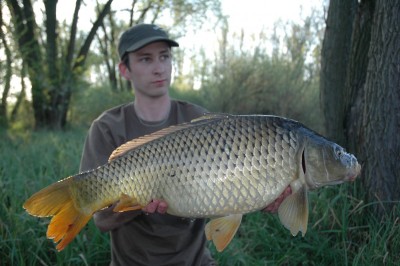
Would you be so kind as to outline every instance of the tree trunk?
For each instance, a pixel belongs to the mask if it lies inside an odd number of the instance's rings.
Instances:
[[[28,73],[32,86],[32,104],[34,112],[35,122],[35,127],[47,127],[59,129],[65,127],[67,119],[67,114],[72,91],[75,81],[75,75],[80,72],[83,67],[96,31],[107,13],[110,11],[110,7],[113,0],[108,0],[92,28],[78,54],[74,62],[74,52],[79,8],[82,0],[76,0],[76,5],[67,53],[64,61],[60,60],[57,42],[57,23],[56,12],[57,0],[44,0],[46,19],[46,48],[45,46],[46,61],[43,57],[43,53],[36,35],[37,28],[31,2],[30,0],[23,0],[23,4],[21,7],[18,0],[7,0],[8,5],[14,17],[16,31],[19,47],[22,57],[28,68]],[[42,67],[44,61],[46,62],[46,67]],[[61,76],[60,69],[64,70]]]
[[[31,87],[32,94],[34,115],[36,124],[37,127],[46,126],[46,111],[48,108],[46,101],[48,91],[46,91],[42,88],[47,88],[42,61],[42,54],[38,40],[35,33],[36,25],[33,9],[30,0],[23,0],[23,8],[21,8],[18,0],[6,0],[13,17],[15,26],[15,32],[21,56],[28,69],[28,75],[31,82],[32,89]]]
[[[46,114],[44,124],[46,124],[52,128],[61,128],[60,119],[60,112],[59,107],[63,99],[62,99],[61,95],[63,95],[61,88],[60,76],[61,76],[58,57],[57,28],[58,30],[57,24],[58,25],[56,13],[57,4],[57,0],[44,0],[46,19],[45,18],[46,34],[46,62],[48,67],[47,76],[47,80],[49,88],[49,99],[47,103]]]
[[[12,69],[11,63],[12,65],[11,56],[11,52],[4,33],[2,29],[3,23],[3,16],[1,8],[0,9],[0,39],[2,44],[4,48],[6,59],[6,70],[4,74],[6,76],[2,77],[2,78],[4,82],[4,89],[2,93],[2,96],[0,104],[0,127],[6,127],[8,122],[7,111],[7,100],[10,89],[12,73]]]
[[[115,36],[115,24],[112,11],[108,16],[108,21],[109,23],[107,28],[103,22],[101,27],[103,35],[103,39],[98,33],[97,38],[99,45],[100,50],[102,55],[103,55],[108,75],[108,79],[110,84],[111,90],[116,91],[118,90],[118,85],[116,69],[117,67],[117,63],[115,59],[116,55],[112,53],[113,50],[111,46],[112,44],[116,43],[114,36]],[[108,30],[106,30],[109,29],[109,33]]]
[[[336,112],[343,115],[335,125],[327,124],[328,129],[336,126],[338,133],[344,132],[344,142],[349,148],[350,152],[355,153],[363,167],[361,181],[368,202],[375,202],[375,212],[380,215],[394,206],[395,202],[400,200],[400,161],[400,111],[400,26],[399,22],[400,12],[400,2],[395,0],[387,1],[363,0],[358,4],[358,10],[352,25],[351,51],[347,66],[342,66],[346,70],[340,80],[346,79],[345,90],[338,95],[333,95],[327,90],[326,81],[321,83],[322,94],[324,101],[327,119]],[[338,74],[335,67],[322,69],[321,78]],[[335,9],[340,9],[336,1],[331,1],[328,16],[336,13]],[[333,51],[331,57],[342,58],[343,50],[336,47],[337,52]],[[340,38],[327,34],[325,35],[324,46],[331,42],[330,38]],[[329,58],[326,54],[323,63],[335,64]],[[348,36],[345,31],[336,33]]]
[[[21,71],[20,77],[21,90],[17,98],[17,100],[11,112],[10,117],[10,122],[15,122],[19,109],[21,105],[25,99],[26,93],[26,85],[24,80],[26,76],[26,69],[23,64]]]
[[[373,16],[375,5],[375,0],[365,0],[360,3],[353,27],[352,46],[347,75],[345,96],[343,100],[344,104],[344,108],[345,118],[344,122],[347,144],[349,151],[356,154],[361,162],[365,161],[361,148],[365,140],[363,137],[364,132],[363,121],[363,110],[365,105],[365,101],[364,97],[365,93],[365,83],[367,74],[368,58],[368,52],[370,47],[371,33],[371,29],[373,21]]]
[[[378,204],[379,212],[383,211],[382,207],[392,207],[395,201],[400,200],[400,122],[400,9],[400,2],[396,0],[382,0],[376,2],[371,33],[371,41],[368,56],[368,65],[365,86],[365,103],[363,113],[363,126],[365,130],[362,135],[365,140],[362,146],[362,153],[365,160],[363,181],[367,189],[369,200],[377,200],[386,204]]]
[[[326,24],[326,28],[321,53],[321,65],[320,88],[322,108],[325,116],[325,127],[328,137],[341,144],[344,145],[345,139],[343,132],[344,109],[343,102],[346,78],[346,71],[349,58],[351,45],[352,27],[356,12],[357,0],[336,0],[330,2]]]
[[[72,88],[75,83],[75,75],[81,72],[82,68],[84,65],[92,42],[95,36],[96,32],[101,24],[105,16],[110,12],[111,4],[113,0],[108,0],[104,6],[98,17],[94,23],[80,50],[74,63],[71,69],[67,69],[66,78],[63,82],[60,87],[60,93],[59,95],[60,99],[59,104],[57,107],[57,111],[59,115],[57,117],[57,121],[53,121],[61,128],[65,128],[67,121],[67,116],[72,93]]]

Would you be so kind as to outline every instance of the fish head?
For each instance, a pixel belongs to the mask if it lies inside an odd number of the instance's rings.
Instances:
[[[354,155],[346,152],[344,148],[337,144],[318,136],[318,137],[309,140],[304,147],[302,155],[302,164],[303,170],[307,184],[310,189],[315,189],[322,186],[339,184],[350,181],[354,181],[361,171],[361,167]]]

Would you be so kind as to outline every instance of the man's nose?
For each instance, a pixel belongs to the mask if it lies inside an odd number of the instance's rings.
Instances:
[[[156,60],[153,72],[155,73],[153,74],[160,74],[164,72],[165,70],[165,63],[160,60]]]

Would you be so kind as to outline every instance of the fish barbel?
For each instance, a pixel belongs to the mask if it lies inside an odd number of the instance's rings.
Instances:
[[[111,156],[108,163],[96,169],[69,177],[44,188],[32,196],[25,202],[24,207],[31,215],[43,217],[52,216],[47,232],[47,237],[53,239],[59,251],[69,244],[90,219],[95,212],[118,202],[113,211],[125,211],[141,209],[153,199],[162,199],[168,203],[167,214],[191,218],[211,218],[205,229],[207,239],[213,241],[218,251],[222,251],[229,243],[238,229],[243,214],[263,209],[275,200],[289,185],[293,193],[283,201],[278,210],[279,217],[283,225],[295,236],[300,231],[306,234],[308,219],[308,207],[307,192],[325,185],[331,185],[354,180],[361,170],[356,158],[341,147],[295,121],[275,116],[253,115],[218,115],[205,116],[187,123],[170,127],[146,136],[128,142],[115,150]]]

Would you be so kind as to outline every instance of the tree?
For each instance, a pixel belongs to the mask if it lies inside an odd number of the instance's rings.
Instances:
[[[103,33],[103,38],[98,34],[96,34],[99,45],[101,53],[103,56],[107,71],[111,89],[116,91],[118,87],[117,70],[116,72],[117,66],[116,68],[117,63],[116,61],[118,57],[115,53],[117,51],[108,46],[111,46],[116,43],[115,36],[116,38],[116,32],[115,34],[116,28],[115,21],[113,17],[113,12],[110,12],[107,17],[103,22],[101,26],[101,29]],[[110,23],[106,28],[106,22]]]
[[[343,100],[345,88],[346,76],[346,71],[350,53],[353,20],[356,12],[357,0],[339,0],[330,2],[326,24],[325,34],[322,47],[321,56],[321,65],[320,84],[321,100],[325,117],[325,123],[326,135],[330,138],[334,139],[342,145],[344,142],[344,135],[342,132],[342,123],[344,116],[344,111]]]
[[[82,0],[75,0],[75,8],[71,25],[60,27],[56,14],[58,0],[43,0],[45,20],[43,25],[37,24],[32,2],[37,5],[42,2],[29,0],[5,0],[12,16],[14,27],[11,31],[18,46],[19,53],[26,67],[31,86],[32,96],[32,104],[36,127],[64,128],[67,122],[67,117],[71,96],[78,83],[87,69],[86,64],[87,58],[94,54],[103,60],[97,64],[103,73],[107,72],[111,87],[123,86],[116,72],[117,57],[115,40],[117,40],[120,29],[136,23],[146,22],[153,23],[165,14],[170,14],[175,34],[185,32],[185,26],[192,20],[196,22],[190,25],[200,24],[206,19],[210,11],[216,14],[220,11],[220,3],[216,0],[187,0],[181,1],[133,0],[128,4],[129,25],[126,18],[119,16],[114,17],[114,13],[111,9],[112,0],[105,1],[101,4],[97,4],[97,17],[88,33],[83,33],[84,39],[78,36],[78,16],[81,8]],[[99,49],[90,49],[94,41],[98,41]],[[102,28],[102,32],[97,29]]]
[[[19,1],[15,0],[7,0],[8,7],[13,16],[15,31],[15,37],[18,41],[19,50],[22,58],[28,69],[28,74],[32,87],[32,103],[36,127],[40,127],[63,128],[66,124],[68,108],[73,86],[76,76],[84,64],[96,32],[105,16],[110,10],[112,0],[108,0],[93,25],[78,53],[75,53],[75,49],[78,15],[81,3],[81,0],[76,0],[75,10],[67,47],[67,51],[59,52],[58,23],[56,15],[57,0],[44,0],[45,14],[45,43],[42,43],[42,39],[38,34],[40,26],[36,24],[35,17],[32,4],[30,0]]]
[[[343,1],[331,1],[329,9],[323,49],[330,50],[322,53],[324,65],[337,64],[327,54],[331,53],[334,58],[339,58],[347,63],[340,62],[343,69],[337,70],[336,66],[322,67],[321,78],[321,86],[322,102],[327,118],[338,116],[328,121],[333,124],[328,126],[333,132],[334,139],[341,141],[353,152],[357,155],[363,166],[362,181],[368,201],[378,201],[374,210],[381,214],[387,209],[391,209],[400,199],[400,166],[398,162],[400,158],[400,94],[400,29],[398,21],[400,14],[400,2],[395,0],[381,1],[368,0],[347,2]],[[351,14],[351,20],[346,23],[341,30],[334,31],[336,20],[344,20],[343,13]],[[351,44],[343,50],[333,46],[328,46],[338,39]],[[340,82],[336,84],[328,80],[334,77],[340,77]],[[351,27],[351,37],[347,34]]]

